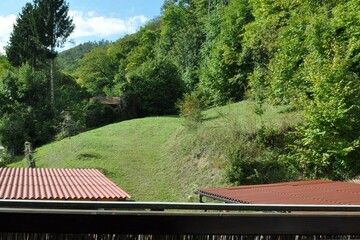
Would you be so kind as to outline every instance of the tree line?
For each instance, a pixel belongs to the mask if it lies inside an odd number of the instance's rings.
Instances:
[[[2,62],[1,66],[2,72],[0,88],[0,142],[13,152],[18,153],[22,152],[24,141],[31,141],[37,146],[48,142],[53,139],[57,131],[57,126],[61,119],[60,113],[65,110],[77,101],[82,91],[73,79],[55,70],[55,59],[57,55],[57,49],[63,46],[75,27],[72,20],[68,15],[69,5],[63,0],[35,0],[25,4],[14,25],[8,44],[5,48],[6,56],[1,56]],[[55,79],[57,83],[57,89],[55,89]]]
[[[288,146],[286,158],[308,178],[322,178],[342,179],[354,176],[359,172],[360,140],[359,136],[360,96],[359,74],[360,48],[360,19],[358,15],[360,4],[355,0],[307,0],[301,1],[283,0],[165,0],[159,17],[150,21],[135,33],[127,35],[115,42],[99,45],[77,59],[74,68],[67,66],[67,75],[57,72],[66,81],[57,83],[58,109],[65,110],[65,101],[74,102],[66,105],[81,112],[75,119],[85,128],[130,118],[177,113],[176,102],[186,94],[192,94],[204,105],[209,107],[252,98],[259,103],[286,104],[304,113],[304,123],[291,133],[292,142]],[[4,74],[1,99],[10,99],[5,94],[15,79],[20,80],[24,66],[20,67],[25,61],[33,68],[42,64],[38,57],[45,53],[45,59],[54,59],[54,45],[41,44],[42,47],[23,54],[21,49],[13,49],[19,58],[27,60],[16,64],[11,59],[11,43],[7,53],[8,62],[20,69],[13,70],[12,77]],[[115,96],[121,98],[121,104],[116,109],[85,100],[92,96]],[[71,50],[61,54],[58,64],[63,67],[67,54],[74,54]],[[4,119],[11,117],[9,110],[1,110]],[[33,109],[41,100],[25,103]],[[17,21],[27,13],[26,6]],[[28,6],[30,13],[36,4]],[[39,84],[47,78],[39,77]],[[18,82],[29,84],[27,79]],[[49,97],[45,92],[41,97]],[[25,100],[19,100],[23,105]],[[39,109],[45,109],[46,104]],[[79,97],[74,101],[73,96]]]

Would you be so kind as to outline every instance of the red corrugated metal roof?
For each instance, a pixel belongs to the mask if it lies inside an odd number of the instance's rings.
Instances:
[[[252,185],[246,185],[237,187],[221,188],[208,188],[199,190],[199,193],[211,197],[243,203],[264,204],[302,204],[347,205],[360,205],[360,184],[346,182],[342,182],[322,180],[315,180],[313,181],[307,181],[289,182],[272,184]]]
[[[69,169],[35,168],[0,168],[0,199],[23,199],[46,200],[123,200],[131,197],[114,183],[103,175],[99,170],[93,169]]]

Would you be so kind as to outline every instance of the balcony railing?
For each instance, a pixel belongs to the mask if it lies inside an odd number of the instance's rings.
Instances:
[[[89,202],[67,201],[22,201],[0,200],[0,239],[160,239],[279,239],[326,239],[331,238],[360,239],[360,205],[355,205],[269,205],[247,204],[220,204],[198,203],[116,202]]]

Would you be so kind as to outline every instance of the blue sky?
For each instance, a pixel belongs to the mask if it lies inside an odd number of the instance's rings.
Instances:
[[[161,7],[165,0],[67,0],[70,7],[69,13],[73,18],[76,27],[74,32],[70,37],[73,43],[67,43],[64,49],[68,48],[81,43],[89,41],[97,41],[103,39],[113,41],[118,39],[125,35],[136,31],[149,20],[160,15]],[[23,6],[28,2],[32,2],[32,0],[0,0],[0,53],[3,53],[3,47],[7,44],[12,27],[16,20],[16,16],[21,12]]]

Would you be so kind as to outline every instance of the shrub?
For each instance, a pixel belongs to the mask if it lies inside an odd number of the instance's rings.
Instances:
[[[231,149],[227,151],[227,157],[229,161],[226,176],[229,182],[236,185],[253,184],[260,184],[280,182],[296,179],[297,173],[290,163],[283,160],[282,154],[284,154],[286,141],[287,129],[279,130],[263,127],[255,133],[255,137],[251,136],[244,132],[239,132],[242,136],[238,142],[230,145]]]
[[[23,149],[23,145],[25,141],[27,138],[27,133],[24,116],[20,114],[4,114],[2,118],[0,120],[0,142],[8,149],[12,152],[16,153],[20,153]]]
[[[73,136],[83,131],[85,129],[84,128],[79,121],[75,122],[70,114],[71,113],[65,112],[63,118],[63,119],[59,124],[58,126],[59,132],[56,136],[56,140],[60,140],[65,138]]]
[[[185,94],[183,99],[177,102],[177,106],[180,112],[180,117],[182,117],[183,118],[185,122],[185,126],[189,127],[190,129],[195,128],[203,121],[202,106],[201,102],[195,93],[189,93]]]
[[[350,63],[354,62],[352,50],[358,52],[360,49],[358,44],[356,46],[337,46],[334,44],[332,51],[333,59],[319,61],[318,58],[310,62],[312,67],[311,78],[314,82],[313,93],[313,99],[303,103],[305,105],[305,117],[306,121],[304,125],[298,128],[296,140],[292,147],[291,156],[289,157],[291,161],[297,162],[303,173],[304,177],[313,179],[322,178],[326,178],[336,180],[342,180],[354,177],[360,173],[360,164],[359,160],[360,152],[360,140],[359,136],[360,128],[360,87],[359,82],[360,78],[359,73],[351,72]],[[319,63],[324,62],[320,66]]]
[[[250,158],[245,154],[239,151],[235,151],[230,155],[231,161],[230,166],[227,171],[227,179],[233,184],[238,185],[255,184],[259,184],[279,182],[286,181],[290,178],[289,174],[288,167],[285,163],[277,159],[279,155],[273,151],[265,151],[260,154],[256,159]]]
[[[11,159],[11,155],[7,150],[6,148],[0,148],[0,167],[6,167],[6,165],[10,163]]]

